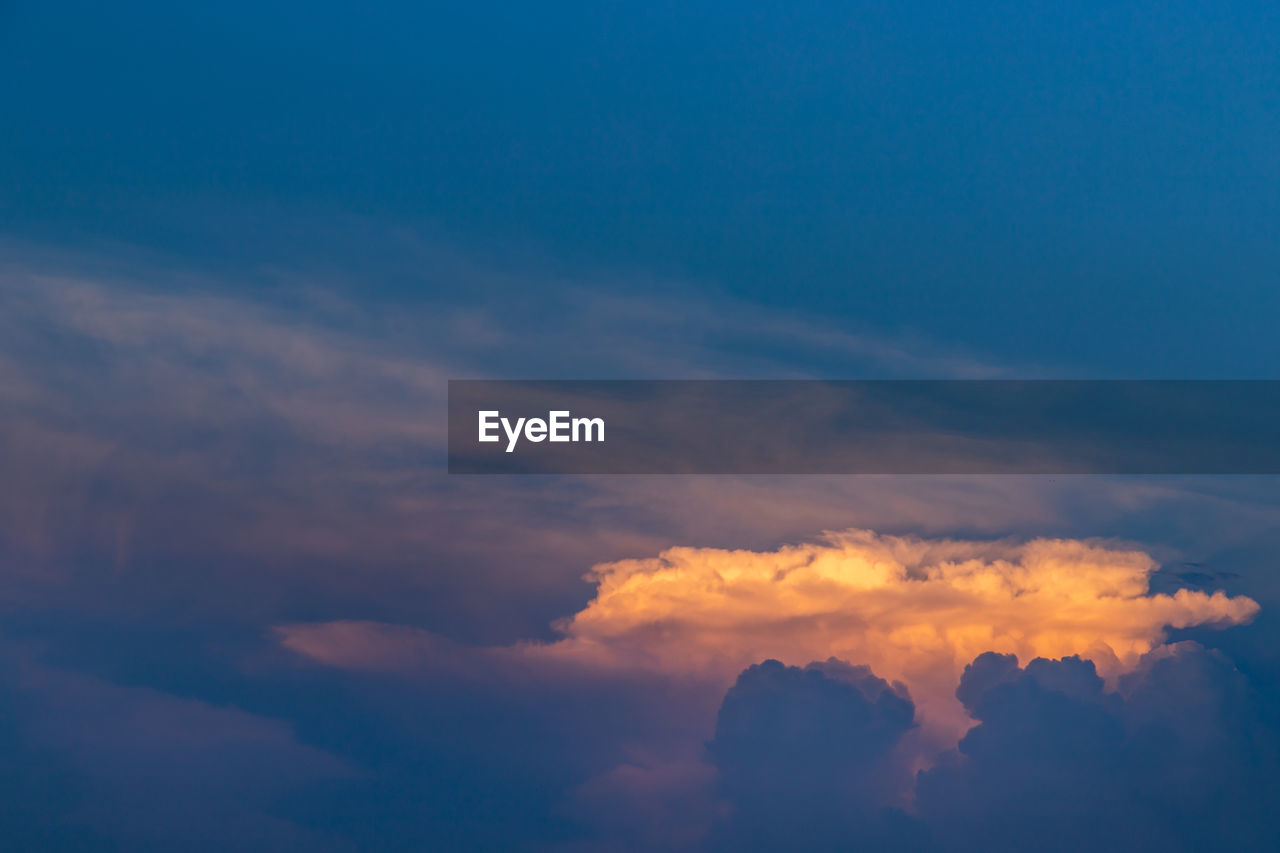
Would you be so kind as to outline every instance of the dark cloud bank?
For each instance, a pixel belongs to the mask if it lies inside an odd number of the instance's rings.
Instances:
[[[890,757],[896,744],[914,725],[914,706],[903,684],[890,685],[868,670],[833,659],[801,669],[770,660],[745,670],[725,698],[708,751],[720,773],[721,788],[734,810],[714,828],[710,844],[713,849],[779,849],[793,844],[806,849],[843,849],[849,846],[919,846],[921,831],[899,811],[886,806],[886,795],[893,796],[895,770]]]
[[[1280,850],[1280,823],[1274,811],[1280,796],[1275,729],[1266,723],[1252,687],[1226,656],[1191,641],[1154,650],[1110,692],[1087,659],[1033,660],[1021,667],[1014,656],[983,653],[968,666],[956,694],[978,724],[936,765],[917,774],[914,803],[903,810],[884,801],[895,791],[888,756],[912,727],[913,705],[902,687],[888,685],[865,669],[833,661],[800,669],[769,661],[744,671],[725,699],[709,751],[720,772],[720,787],[734,808],[713,832],[713,847],[732,849],[879,850],[982,851]]]

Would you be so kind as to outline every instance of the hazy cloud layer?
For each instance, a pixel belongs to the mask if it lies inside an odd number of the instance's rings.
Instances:
[[[912,341],[848,333],[730,301],[602,296],[580,282],[494,269],[419,246],[404,264],[491,300],[450,297],[408,306],[354,300],[324,275],[248,269],[236,286],[154,259],[103,264],[13,252],[0,281],[0,586],[7,607],[5,645],[31,642],[30,678],[10,678],[9,780],[45,797],[36,815],[7,815],[15,836],[75,846],[86,838],[161,848],[233,831],[269,844],[382,846],[392,825],[404,849],[510,847],[517,841],[567,849],[680,849],[734,839],[733,803],[754,797],[727,777],[738,747],[713,757],[718,707],[740,672],[771,657],[794,667],[835,656],[909,689],[915,721],[878,760],[894,796],[860,812],[881,838],[919,831],[911,775],[953,746],[973,719],[952,695],[966,662],[991,649],[1020,655],[1093,654],[1114,688],[1174,626],[1218,627],[1247,621],[1268,593],[1279,500],[1267,483],[1253,481],[988,478],[559,478],[496,482],[447,478],[440,469],[446,376],[581,375],[584,363],[603,376],[1005,375],[979,359]],[[800,546],[779,546],[850,525],[904,535],[847,534]],[[792,674],[760,680],[762,694],[789,696]],[[1093,534],[1159,543],[1149,547],[1082,540]],[[1254,634],[1252,666],[1261,670],[1266,634]],[[262,783],[243,790],[227,781],[248,774]],[[836,718],[858,706],[845,691]]]
[[[222,850],[232,847],[283,849],[300,846],[321,850],[348,849],[342,841],[291,820],[281,807],[291,795],[357,775],[345,761],[299,742],[287,722],[143,687],[127,687],[41,665],[24,653],[5,650],[0,661],[0,724],[0,751],[8,803],[0,815],[6,839],[20,849]]]

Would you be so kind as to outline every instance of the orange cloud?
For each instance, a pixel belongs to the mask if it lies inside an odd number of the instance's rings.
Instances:
[[[1140,656],[1164,642],[1167,629],[1203,625],[1233,625],[1250,621],[1260,608],[1252,599],[1182,589],[1172,595],[1149,593],[1149,577],[1159,566],[1146,553],[1080,540],[988,541],[927,540],[851,530],[811,543],[762,552],[673,547],[656,557],[601,564],[590,571],[599,591],[586,608],[559,626],[565,637],[557,643],[529,648],[532,654],[703,677],[728,684],[744,667],[770,657],[798,665],[833,657],[870,666],[878,676],[907,683],[926,723],[943,741],[959,736],[968,722],[953,694],[964,666],[985,650],[1016,654],[1020,660],[1078,654],[1090,658],[1109,680],[1132,667]]]
[[[599,564],[589,572],[598,594],[583,610],[557,626],[564,638],[550,643],[523,643],[500,649],[460,649],[420,631],[366,623],[283,626],[281,641],[294,651],[329,665],[352,668],[404,668],[409,665],[458,666],[460,654],[483,669],[641,671],[704,685],[721,695],[743,668],[771,657],[796,666],[831,657],[869,666],[877,676],[906,683],[916,703],[925,741],[936,747],[952,745],[971,722],[953,695],[965,665],[985,651],[1015,654],[1021,660],[1079,655],[1092,659],[1109,683],[1136,665],[1140,656],[1163,644],[1169,628],[1237,625],[1253,619],[1260,607],[1247,597],[1187,590],[1152,595],[1148,581],[1158,565],[1147,553],[1100,542],[1061,539],[974,541],[887,536],[864,530],[827,534],[823,540],[765,552],[679,547],[653,557]]]

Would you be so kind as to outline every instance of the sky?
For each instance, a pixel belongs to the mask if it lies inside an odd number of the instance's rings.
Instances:
[[[446,380],[462,378],[1279,378],[1280,14],[1272,4],[1078,2],[1069,8],[926,3],[436,4],[42,4],[0,4],[0,386],[0,830],[20,850],[486,850],[1260,850],[1280,837],[1280,644],[1280,484],[1272,477],[807,476],[465,477],[445,473]]]

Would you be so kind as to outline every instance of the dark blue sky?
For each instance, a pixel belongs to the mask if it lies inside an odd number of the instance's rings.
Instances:
[[[932,3],[379,4],[375,7],[269,1],[184,8],[165,3],[10,3],[3,18],[3,213],[9,232],[50,240],[113,239],[215,259],[301,263],[333,253],[332,240],[287,221],[355,215],[383,226],[409,228],[507,263],[533,255],[557,269],[644,275],[869,328],[962,344],[1001,361],[1098,375],[1275,376],[1280,367],[1271,332],[1280,313],[1280,154],[1280,14],[1271,3],[1077,3],[1065,8]],[[354,247],[346,259],[366,290],[432,296],[441,284],[395,276]]]

